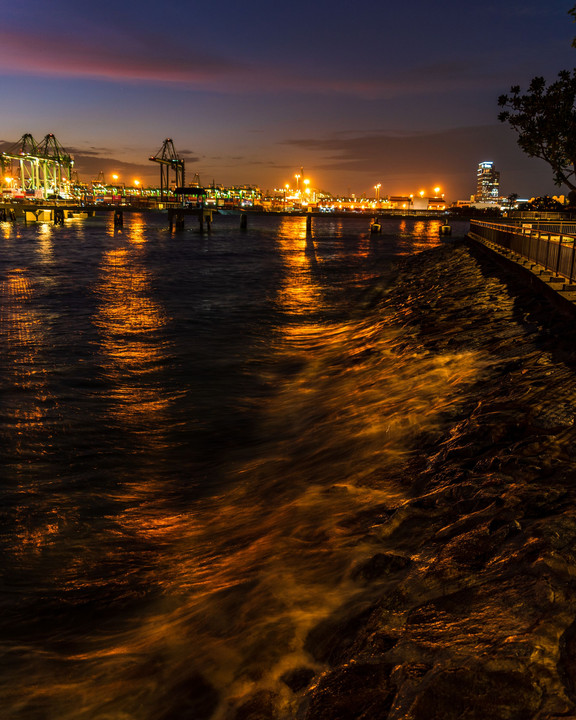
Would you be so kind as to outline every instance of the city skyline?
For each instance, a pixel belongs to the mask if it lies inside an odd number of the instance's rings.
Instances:
[[[511,129],[497,121],[497,98],[513,84],[527,85],[538,74],[552,82],[560,70],[574,66],[576,51],[570,45],[576,29],[568,14],[571,4],[560,2],[551,8],[532,1],[504,5],[490,1],[462,12],[461,5],[449,0],[440,10],[420,0],[405,8],[369,2],[360,8],[333,6],[325,2],[275,7],[256,1],[239,8],[227,0],[214,7],[176,0],[167,7],[144,7],[130,0],[120,3],[105,2],[80,10],[69,0],[56,0],[47,16],[40,0],[32,0],[24,7],[7,7],[0,32],[4,49],[0,70],[6,101],[0,109],[0,151],[28,132],[38,139],[51,132],[74,155],[80,179],[86,183],[101,173],[152,184],[157,181],[158,169],[148,160],[169,136],[186,164],[187,182],[198,172],[203,184],[252,184],[268,190],[285,185],[304,166],[315,187],[339,194],[370,194],[377,183],[383,195],[419,192],[440,185],[450,200],[465,199],[476,192],[473,168],[491,159],[501,172],[501,193],[525,196],[560,193],[545,162],[524,156]],[[30,16],[43,17],[31,29]]]

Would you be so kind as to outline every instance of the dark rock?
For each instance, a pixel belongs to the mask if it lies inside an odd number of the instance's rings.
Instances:
[[[362,580],[370,582],[386,575],[397,572],[404,569],[411,563],[410,559],[399,555],[384,553],[378,553],[366,561],[356,566],[352,571],[351,575],[354,580]]]
[[[315,671],[310,668],[304,667],[300,667],[288,671],[281,676],[280,680],[286,684],[295,694],[305,689],[308,686],[315,675]]]
[[[503,518],[493,518],[488,525],[488,531],[490,535],[498,534],[498,538],[502,540],[520,533],[522,530],[520,523],[516,520],[510,520]]]
[[[532,430],[544,434],[557,434],[574,425],[575,408],[571,405],[564,404],[556,407],[541,408],[531,419],[530,425]]]
[[[541,702],[541,690],[529,675],[504,669],[498,670],[488,670],[479,666],[470,666],[444,669],[433,675],[428,675],[410,709],[410,720],[488,720],[528,720],[535,717]]]
[[[558,671],[567,693],[571,700],[576,701],[576,620],[565,630],[560,639],[560,658],[558,664]]]
[[[233,720],[277,720],[278,716],[276,709],[275,698],[275,694],[269,691],[262,691],[257,693],[252,697],[241,705],[236,712]]]
[[[395,688],[389,680],[393,665],[383,664],[350,663],[324,676],[317,687],[313,688],[307,697],[308,706],[302,720],[383,720],[387,717],[395,696]]]
[[[358,636],[368,623],[375,607],[371,606],[358,612],[342,610],[338,613],[322,621],[310,631],[305,641],[304,648],[316,661],[334,664],[346,661],[349,657],[350,651]]]

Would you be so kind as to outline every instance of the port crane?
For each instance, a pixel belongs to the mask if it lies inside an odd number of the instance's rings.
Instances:
[[[45,198],[52,194],[58,195],[69,192],[74,161],[70,154],[63,148],[52,133],[47,134],[41,142],[37,142],[30,133],[25,133],[7,152],[3,152],[0,156],[0,163],[2,174],[6,174],[7,170],[15,165],[19,167],[20,185],[23,191],[35,191],[42,190]]]
[[[163,200],[165,196],[169,194],[170,188],[170,172],[173,171],[175,176],[174,181],[176,187],[183,187],[185,180],[185,164],[184,160],[180,158],[176,152],[172,139],[166,138],[156,155],[150,157],[149,160],[160,164],[160,199]]]

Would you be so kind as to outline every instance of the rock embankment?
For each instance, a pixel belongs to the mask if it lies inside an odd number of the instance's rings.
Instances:
[[[305,647],[313,659],[327,669],[319,676],[304,668],[284,680],[298,697],[300,720],[522,720],[576,717],[576,333],[570,322],[554,313],[544,300],[460,243],[408,259],[373,302],[393,316],[430,352],[472,348],[485,356],[484,371],[468,404],[446,419],[441,436],[424,439],[397,476],[409,489],[411,500],[385,513],[380,507],[356,520],[370,533],[381,538],[381,550],[353,570],[354,578],[365,591],[366,602],[343,608],[310,631]],[[277,717],[260,708],[250,718]]]

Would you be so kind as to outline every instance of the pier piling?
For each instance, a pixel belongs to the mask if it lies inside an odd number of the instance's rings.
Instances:
[[[117,209],[114,213],[114,227],[123,227],[123,213],[121,210]]]
[[[241,213],[240,218],[240,229],[245,230],[247,229],[247,214],[245,213]]]

